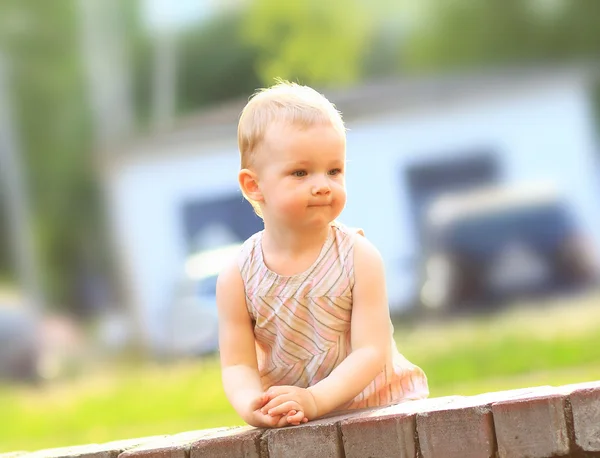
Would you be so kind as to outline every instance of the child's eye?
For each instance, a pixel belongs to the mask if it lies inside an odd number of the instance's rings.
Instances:
[[[297,171],[293,171],[291,175],[295,177],[303,177],[307,175],[307,172],[304,170],[295,170]]]
[[[341,174],[342,172],[341,168],[336,168],[329,171],[328,174],[333,176],[336,175]]]

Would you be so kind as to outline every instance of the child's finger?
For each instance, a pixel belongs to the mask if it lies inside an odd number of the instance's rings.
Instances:
[[[291,401],[286,401],[279,405],[268,410],[268,414],[274,416],[283,415],[287,414],[290,410],[295,410],[297,411],[302,409],[297,402]]]
[[[293,401],[289,395],[280,395],[275,397],[271,397],[269,401],[261,408],[262,412],[266,414],[270,412],[273,409],[281,406],[282,405]],[[281,414],[286,413],[293,408],[297,409],[297,407],[291,407],[281,411]]]
[[[278,427],[281,420],[288,421],[284,416],[284,418],[261,414],[260,411],[255,411],[254,415],[257,422],[263,427],[267,427],[271,428],[274,427]]]
[[[266,392],[265,391],[262,395],[261,400],[261,404],[259,407],[259,408],[264,406],[265,405],[270,401],[270,397],[268,393]]]
[[[289,424],[298,425],[302,423],[305,417],[303,411],[297,411],[293,410],[288,413],[287,420]]]
[[[277,423],[276,427],[278,428],[287,426],[290,424],[287,422],[287,418],[285,416],[281,416],[283,417],[280,417]]]

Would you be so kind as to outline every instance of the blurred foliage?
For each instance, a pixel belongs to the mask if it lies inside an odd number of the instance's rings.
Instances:
[[[183,31],[179,39],[178,56],[178,110],[185,112],[192,111],[202,106],[243,95],[248,96],[261,84],[254,65],[259,55],[258,49],[245,40],[241,33],[241,25],[244,18],[242,10],[233,13],[219,15],[203,27],[191,27]]]
[[[7,215],[7,211],[5,207],[5,198],[3,194],[3,190],[0,186],[0,289],[4,283],[9,283],[8,279],[10,278],[10,262],[12,254],[9,248],[8,225],[8,218],[4,216]]]
[[[108,274],[107,237],[102,209],[101,194],[93,163],[93,134],[83,62],[81,38],[81,11],[77,0],[63,0],[55,2],[41,2],[34,0],[4,0],[0,5],[0,46],[7,56],[11,72],[10,76],[13,120],[30,195],[30,208],[33,218],[35,241],[40,262],[43,286],[49,305],[75,312],[85,312],[95,305],[90,302],[90,288]],[[136,1],[119,3],[120,11],[128,26],[127,31],[135,30],[138,19]],[[1,238],[6,241],[9,237],[4,233]],[[134,41],[127,40],[126,47]]]
[[[92,183],[89,151],[90,128],[78,48],[76,3],[72,1],[50,2],[7,0],[0,3],[0,16],[3,20],[1,43],[9,62],[14,123],[30,190],[34,228],[39,248],[39,256],[46,267],[43,271],[49,296],[57,302],[67,302],[71,292],[65,278],[72,278],[81,260],[78,253],[82,244],[92,242],[86,239],[98,217]]]
[[[411,39],[406,53],[407,67],[422,70],[439,70],[451,68],[522,63],[530,64],[535,62],[567,60],[579,58],[597,58],[600,54],[600,3],[593,0],[570,1],[566,0],[495,0],[489,1],[457,0],[450,2],[439,0],[430,0],[424,22]]]
[[[244,36],[261,51],[257,61],[258,73],[264,83],[272,83],[274,76],[314,85],[338,85],[359,81],[361,76],[361,65],[369,37],[375,25],[367,8],[361,3],[355,0],[307,0],[300,2],[282,2],[278,0],[256,0],[251,2],[244,26]]]

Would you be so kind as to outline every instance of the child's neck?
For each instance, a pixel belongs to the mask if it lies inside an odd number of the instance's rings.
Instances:
[[[330,228],[330,224],[318,230],[300,231],[276,228],[266,225],[262,240],[262,246],[264,262],[270,269],[281,275],[294,275],[302,272],[311,266],[318,257],[324,244],[327,239]]]
[[[263,244],[267,244],[269,248],[281,252],[285,252],[291,255],[299,254],[316,247],[321,248],[328,236],[330,225],[325,226],[317,230],[292,230],[288,228],[279,228],[265,224],[265,229],[263,237]]]

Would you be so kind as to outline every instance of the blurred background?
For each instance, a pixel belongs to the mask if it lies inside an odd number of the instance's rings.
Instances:
[[[218,366],[215,291],[216,274],[242,241],[263,226],[237,189],[236,119],[251,93],[280,77],[314,86],[342,110],[348,130],[348,204],[339,220],[362,229],[384,256],[392,317],[400,351],[428,373],[432,396],[476,393],[537,385],[554,385],[600,379],[600,292],[598,288],[600,248],[600,66],[600,3],[594,0],[454,0],[295,0],[178,0],[0,0],[0,452],[99,442],[242,423],[223,397]]]

